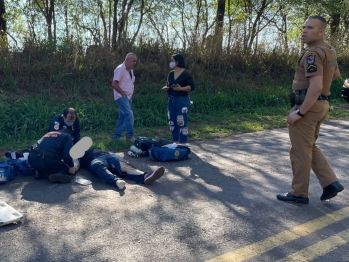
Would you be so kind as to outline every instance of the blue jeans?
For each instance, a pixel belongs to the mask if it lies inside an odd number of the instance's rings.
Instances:
[[[133,128],[134,122],[134,117],[133,112],[131,108],[132,103],[132,99],[129,100],[127,96],[115,100],[116,104],[118,107],[119,114],[116,129],[112,137],[118,139],[121,137],[123,129],[125,128],[126,132],[125,133],[126,137],[130,138],[134,137],[134,132]]]
[[[170,130],[172,133],[172,137],[173,141],[177,142],[178,141],[181,143],[186,143],[187,141],[188,133],[188,129],[187,114],[189,110],[190,106],[190,97],[188,96],[174,97],[176,96],[169,96],[168,103],[168,118],[169,120]]]
[[[128,179],[135,181],[144,181],[144,176],[142,175],[130,174],[126,174],[122,173],[120,165],[120,161],[126,162],[127,164],[127,161],[125,160],[117,154],[115,153],[109,152],[109,154],[107,154],[100,156],[96,158],[91,161],[90,168],[91,171],[96,174],[103,180],[108,183],[114,186],[116,186],[116,182],[119,178],[120,179],[117,175],[121,176]]]

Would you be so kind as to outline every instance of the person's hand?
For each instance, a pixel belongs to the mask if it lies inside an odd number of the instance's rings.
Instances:
[[[290,113],[287,118],[287,123],[291,125],[294,125],[296,121],[297,121],[302,117],[300,116],[295,112],[297,111],[294,111]]]
[[[182,87],[178,84],[172,86],[173,90],[177,91],[181,91]]]
[[[75,168],[73,167],[69,167],[68,172],[73,175],[75,174]]]

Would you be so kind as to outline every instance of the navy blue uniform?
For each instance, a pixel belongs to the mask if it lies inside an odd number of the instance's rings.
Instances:
[[[59,114],[54,117],[51,119],[49,127],[48,132],[61,130],[64,126],[68,129],[70,133],[73,138],[73,144],[76,144],[80,139],[80,122],[78,117],[77,116],[72,126],[69,126],[64,123],[64,118],[63,114]]]
[[[74,167],[73,159],[71,157],[69,153],[73,145],[72,139],[70,135],[60,130],[47,133],[37,142],[33,149],[30,153],[28,159],[30,166],[34,168],[38,171],[41,176],[45,176],[49,174],[60,173],[65,174],[69,174],[68,169],[70,167]]]

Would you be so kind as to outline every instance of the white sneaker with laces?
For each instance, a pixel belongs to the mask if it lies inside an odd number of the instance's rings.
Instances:
[[[116,182],[116,184],[119,189],[119,190],[123,190],[125,188],[126,182],[124,180],[118,179]]]

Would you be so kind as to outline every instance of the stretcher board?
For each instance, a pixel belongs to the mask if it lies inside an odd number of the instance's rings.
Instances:
[[[15,209],[10,206],[1,200],[0,201],[0,226],[1,226],[12,223],[16,223],[22,220],[23,218],[23,214],[22,214]]]

